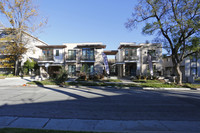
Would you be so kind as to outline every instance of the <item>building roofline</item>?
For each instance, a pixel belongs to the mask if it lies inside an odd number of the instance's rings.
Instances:
[[[84,42],[82,43],[63,43],[63,45],[71,45],[69,44],[74,45],[103,45],[103,43],[101,42]]]
[[[39,45],[35,47],[42,48],[66,48],[68,46],[62,45],[50,45],[46,46],[42,45]]]
[[[116,55],[118,52],[118,50],[104,50],[103,52],[107,55]]]
[[[42,43],[43,43],[48,46],[49,45],[45,42],[41,40],[36,37],[35,37],[32,35],[24,31],[22,31],[22,32],[35,39],[41,42]]]
[[[138,45],[121,45],[117,48],[120,49],[124,47],[125,48],[140,48],[142,46]]]
[[[106,45],[90,45],[84,44],[86,45],[77,45],[77,48],[106,48]]]

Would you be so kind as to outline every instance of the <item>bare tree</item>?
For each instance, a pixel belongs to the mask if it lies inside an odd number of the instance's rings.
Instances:
[[[8,40],[5,44],[5,49],[2,51],[6,54],[11,54],[14,58],[14,64],[15,72],[14,70],[15,75],[18,75],[19,71],[18,65],[19,61],[22,57],[22,56],[27,50],[26,46],[28,42],[27,40],[23,38],[23,32],[33,32],[45,25],[47,23],[47,19],[40,19],[40,22],[35,20],[39,17],[38,8],[33,4],[32,0],[0,0],[0,13],[7,19],[7,23],[6,24],[2,25],[4,24],[1,22],[1,26],[3,25],[3,29],[4,29],[7,35],[4,39]]]
[[[178,83],[182,85],[182,73],[180,69],[180,63],[187,57],[191,55],[196,52],[200,52],[200,44],[196,43],[196,44],[191,40],[199,39],[200,27],[200,0],[140,0],[136,6],[135,5],[134,11],[131,17],[126,24],[127,29],[138,26],[136,25],[142,22],[145,22],[145,26],[143,28],[142,32],[149,35],[156,34],[156,32],[159,37],[161,35],[167,42],[165,47],[169,48],[171,55],[173,64],[179,78]]]

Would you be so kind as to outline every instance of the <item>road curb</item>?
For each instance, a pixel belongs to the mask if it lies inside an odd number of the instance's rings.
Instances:
[[[198,90],[199,92],[200,88],[156,88],[146,87],[142,88],[145,90],[172,90],[185,91],[194,90]]]
[[[115,89],[126,89],[126,90],[130,89],[134,89],[147,90],[168,90],[181,91],[185,91],[196,90],[200,91],[200,88],[158,88],[144,87],[145,88],[139,87],[121,87],[115,86],[117,87],[109,86],[84,86],[87,87],[97,87],[106,89],[104,88],[106,87],[110,89],[114,88]],[[68,86],[56,85],[36,85],[26,84],[27,86],[36,87],[74,87],[77,85],[71,86],[73,85]],[[80,85],[78,85],[78,87],[83,87]]]

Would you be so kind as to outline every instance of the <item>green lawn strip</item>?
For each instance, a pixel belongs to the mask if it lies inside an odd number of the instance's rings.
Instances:
[[[86,82],[68,82],[64,84],[67,86],[73,85],[86,86],[109,86],[116,87],[114,86],[119,87],[135,87],[138,85],[132,84],[126,84],[112,83],[98,82],[90,82],[84,81]]]
[[[106,80],[101,80],[104,82],[123,82],[119,79],[108,79]]]
[[[3,76],[0,76],[0,79],[5,79],[7,77]]]
[[[159,84],[161,83],[141,83],[140,86],[142,87],[146,87],[159,88],[180,88],[183,87],[175,84],[169,84],[165,83]]]
[[[81,132],[69,131],[65,131],[51,130],[37,129],[29,129],[15,128],[2,128],[1,130],[0,128],[0,133],[93,133],[91,132]]]
[[[12,74],[0,74],[0,77],[10,78],[15,77],[19,77],[21,76],[16,76]]]
[[[190,88],[200,88],[200,84],[194,84],[186,83],[182,85],[185,87]]]
[[[133,80],[133,82],[142,83],[164,83],[162,81],[158,80],[148,80],[141,79],[137,80]]]
[[[68,86],[103,86],[120,87],[144,87],[161,88],[184,88],[182,87],[187,88],[200,88],[200,85],[198,84],[192,84],[186,83],[182,85],[182,86],[171,83],[172,84],[165,83],[154,81],[152,81],[154,83],[150,83],[152,82],[150,81],[144,82],[146,83],[130,84],[117,83],[110,83],[90,81],[78,81],[76,82],[67,82],[63,85]],[[26,84],[41,85],[59,85],[59,84],[52,80],[46,80],[42,81],[35,81],[29,82]]]
[[[110,79],[104,80],[98,79],[100,80],[87,80],[85,81],[94,82],[123,82],[121,80],[117,79]],[[80,79],[76,79],[76,81],[84,81],[86,80]]]
[[[59,84],[54,81],[50,80],[44,80],[42,81],[32,81],[27,83],[27,84],[38,85],[57,85]]]

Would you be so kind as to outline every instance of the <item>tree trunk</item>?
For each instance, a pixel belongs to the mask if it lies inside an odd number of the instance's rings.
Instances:
[[[18,74],[18,65],[19,61],[17,60],[16,59],[15,64],[14,68],[15,66],[14,71],[14,75],[17,76]]]
[[[182,85],[182,73],[180,69],[180,63],[177,63],[176,66],[176,70],[178,75],[178,79],[177,83],[181,85]]]

